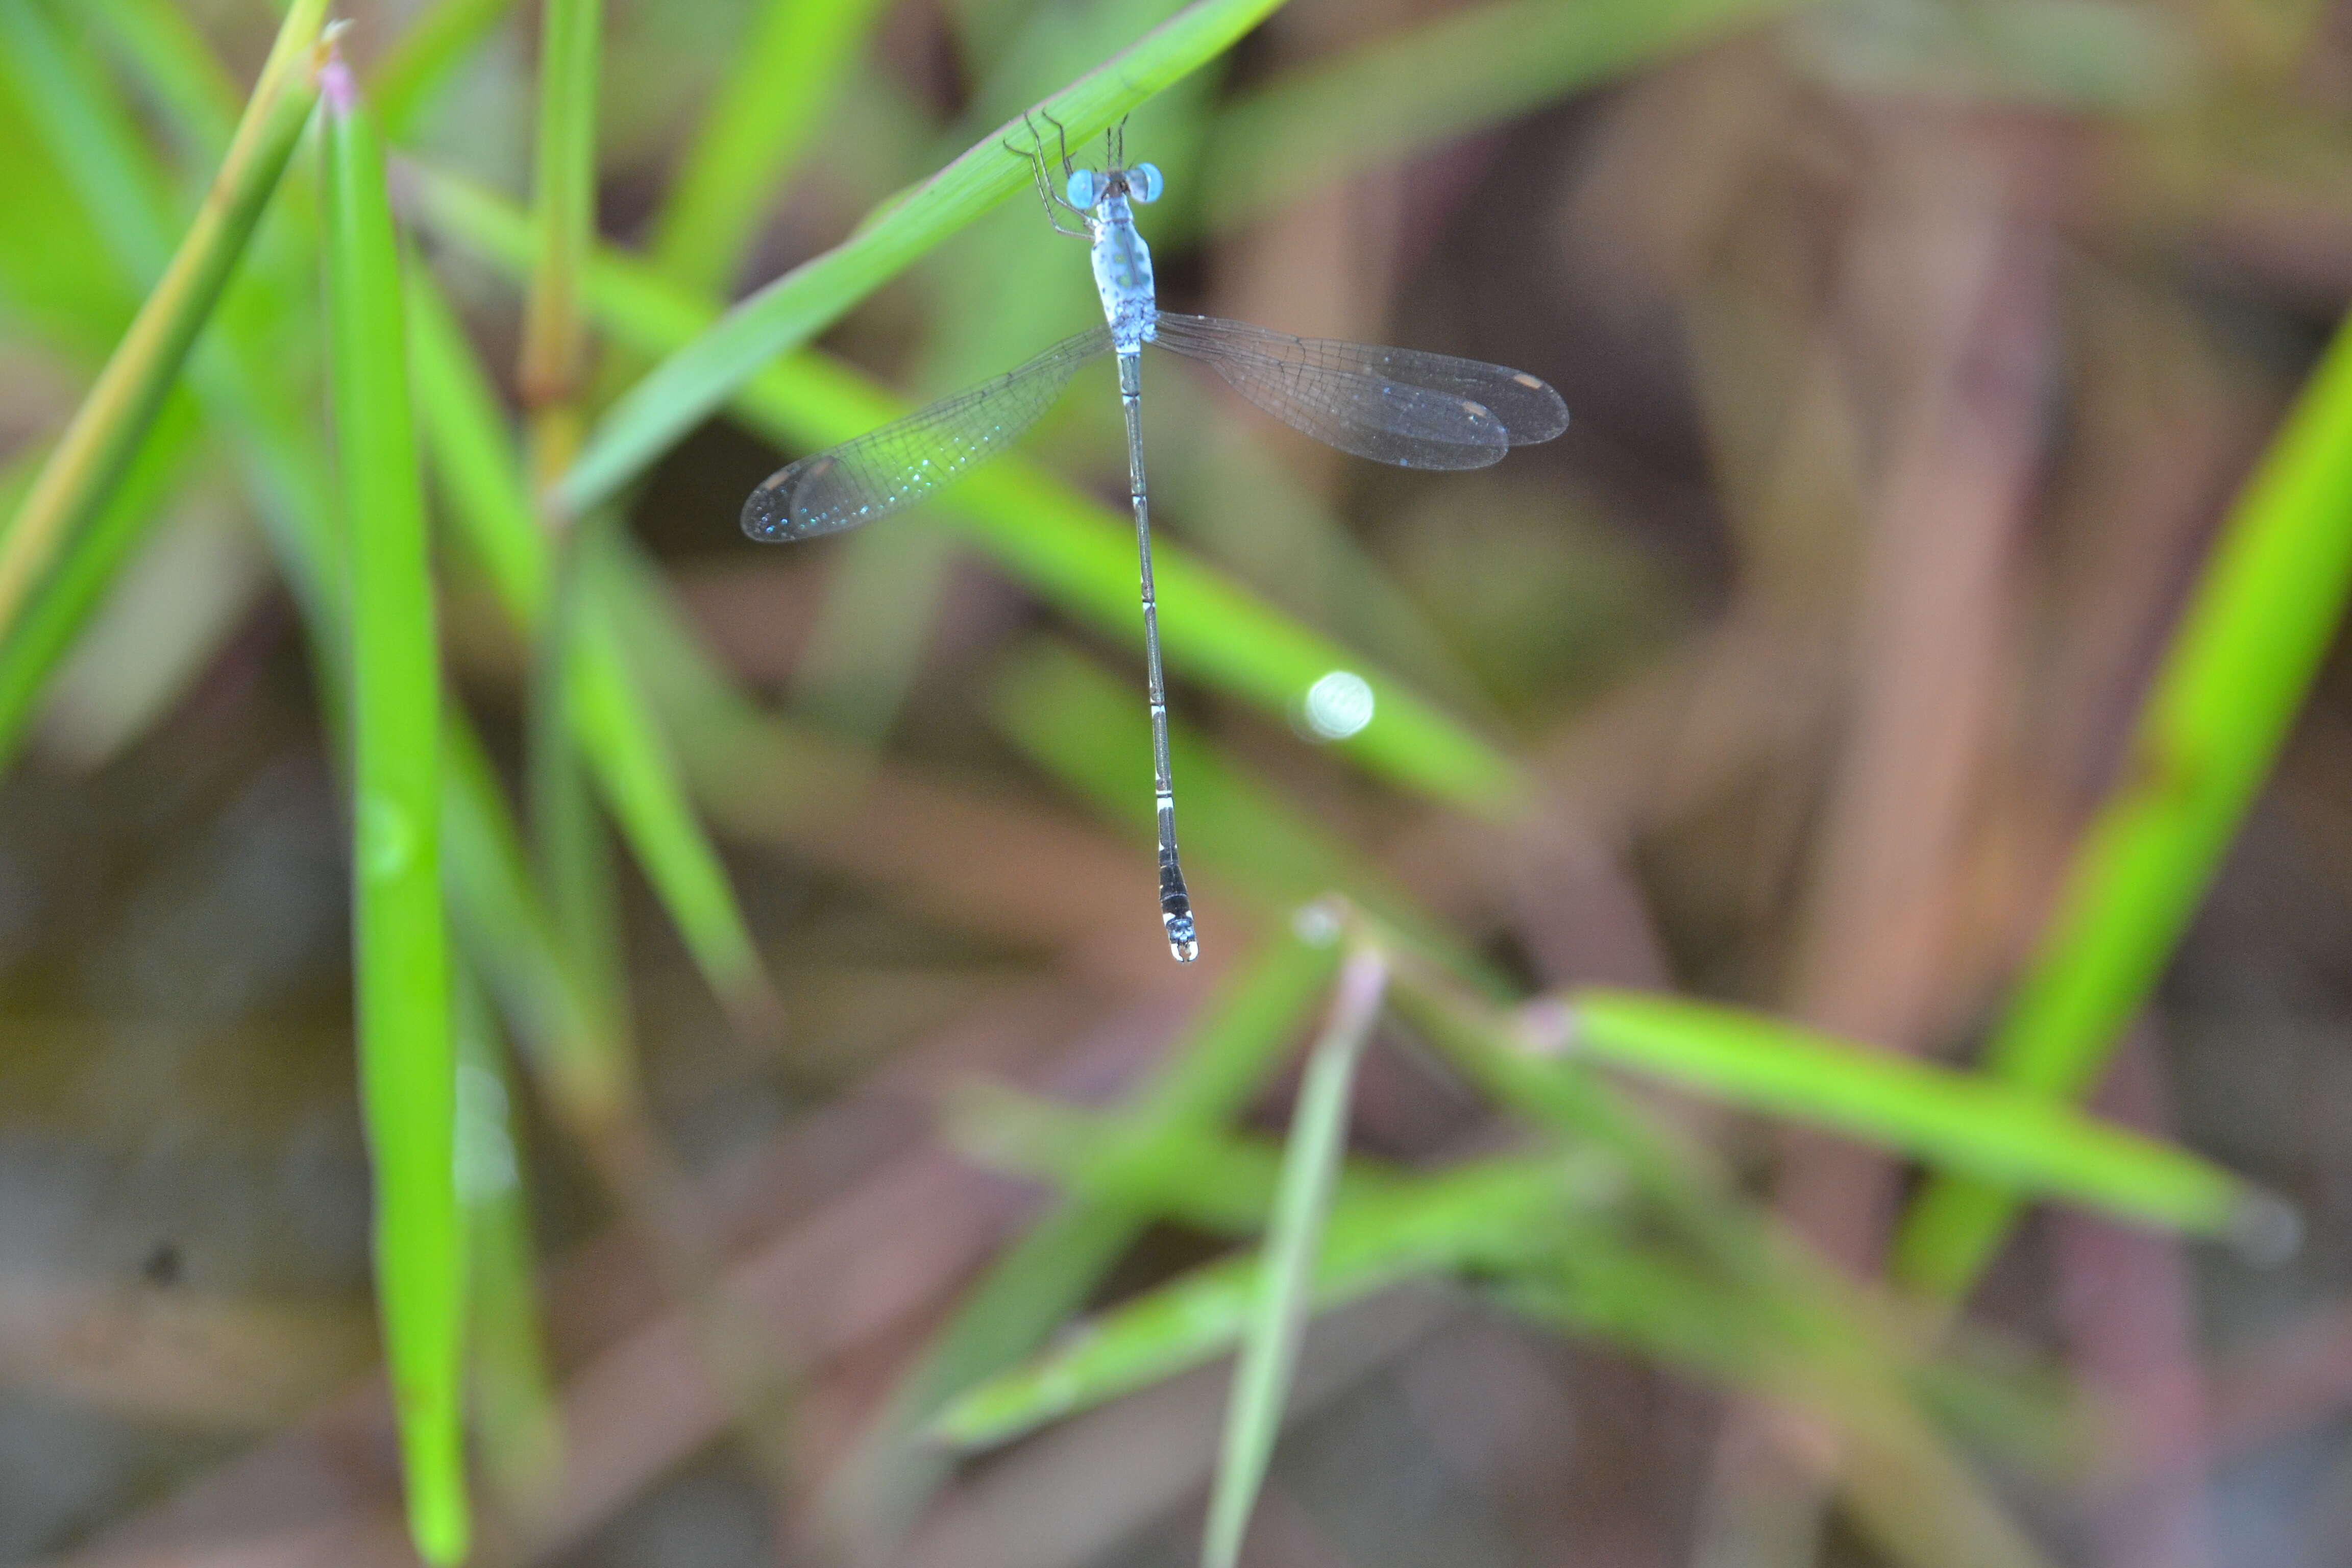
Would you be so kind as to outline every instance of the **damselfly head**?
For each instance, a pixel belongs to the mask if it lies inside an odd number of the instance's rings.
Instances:
[[[1074,169],[1067,177],[1065,195],[1070,206],[1090,211],[1100,202],[1117,195],[1124,195],[1131,201],[1141,205],[1157,200],[1165,186],[1163,177],[1155,165],[1146,163],[1129,167],[1112,166],[1099,173],[1087,168]]]

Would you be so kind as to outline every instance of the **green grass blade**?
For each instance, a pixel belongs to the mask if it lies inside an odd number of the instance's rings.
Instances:
[[[526,640],[534,639],[545,622],[553,594],[551,550],[538,525],[517,459],[519,446],[489,377],[427,268],[411,269],[408,321],[418,403],[430,467],[449,525],[486,574],[511,623]]]
[[[388,140],[402,141],[455,66],[478,47],[511,7],[515,0],[437,0],[402,33],[400,39],[378,58],[366,86]]]
[[[1855,1460],[1843,1479],[1847,1503],[1893,1563],[1914,1568],[2040,1562],[2039,1555],[1916,1407],[1914,1390],[1972,1415],[1980,1429],[2019,1452],[2052,1457],[2064,1414],[2015,1378],[1954,1363],[1921,1363],[1846,1292],[1795,1279],[1720,1274],[1650,1243],[1630,1220],[1615,1162],[1570,1155],[1487,1161],[1427,1177],[1354,1164],[1342,1173],[1315,1280],[1318,1306],[1335,1306],[1416,1277],[1454,1278],[1548,1328],[1603,1340],[1726,1386],[1756,1391],[1816,1414],[1840,1433]],[[1239,1339],[1265,1279],[1262,1261],[1244,1257],[1197,1270],[1102,1315],[1053,1352],[976,1388],[942,1416],[942,1436],[989,1445],[1198,1365]],[[996,1090],[965,1098],[951,1126],[977,1156],[1216,1233],[1241,1234],[1261,1224],[1278,1181],[1278,1151],[1202,1131],[1170,1142],[1181,1165],[1127,1159],[1132,1123]]]
[[[86,0],[88,15],[104,30],[109,43],[134,62],[141,77],[152,86],[165,108],[166,118],[187,141],[191,153],[208,162],[221,157],[234,135],[239,90],[187,15],[186,9],[167,0]]]
[[[331,486],[307,384],[308,360],[316,344],[316,264],[306,257],[298,279],[268,255],[308,244],[316,227],[289,227],[283,211],[297,190],[281,181],[277,200],[187,362],[187,376],[209,421],[228,438],[306,610],[322,612],[341,602],[340,539],[332,525]],[[92,304],[119,290],[133,302],[169,265],[183,204],[131,111],[107,75],[46,29],[44,10],[28,5],[0,15],[21,47],[0,50],[0,62],[27,88],[18,181],[0,182],[8,190],[39,189],[49,164],[34,149],[45,145],[80,213],[44,215],[41,247],[72,256],[79,217],[100,241],[99,254],[78,258],[102,291],[80,296]],[[12,671],[9,704],[31,705],[47,674],[144,534],[144,508],[121,509],[120,491],[46,574],[10,643],[29,659]],[[205,144],[215,122],[236,121],[241,105],[218,68],[184,29],[152,32],[131,61],[189,145]],[[341,633],[314,613],[307,625],[321,670],[341,669]],[[340,676],[320,683],[331,710],[341,707]],[[147,458],[143,447],[126,474],[126,486]],[[190,100],[219,92],[213,106]]]
[[[833,1509],[887,1530],[907,1529],[929,1492],[951,1468],[951,1458],[919,1436],[946,1402],[1034,1351],[1087,1296],[1147,1226],[1149,1212],[1125,1201],[1073,1194],[995,1260],[892,1393],[889,1409],[827,1489]],[[1186,1158],[1191,1141],[1240,1112],[1309,1013],[1339,961],[1337,940],[1307,941],[1294,931],[1276,937],[1229,977],[1178,1038],[1123,1121],[1123,1145],[1146,1169],[1161,1170]]]
[[[1234,1346],[1259,1315],[1267,1290],[1265,1260],[1253,1253],[1206,1266],[1106,1313],[1055,1351],[976,1385],[944,1409],[930,1429],[937,1437],[967,1448],[1000,1445],[1047,1423],[1196,1367]],[[1313,1280],[1313,1305],[1326,1309],[1359,1300],[1406,1279],[1524,1261],[1559,1234],[1555,1219],[1571,1201],[1557,1163],[1513,1160],[1465,1167],[1419,1180],[1373,1203],[1336,1205],[1317,1254]]]
[[[1311,1306],[1311,1292],[1336,1174],[1344,1152],[1354,1071],[1379,1015],[1388,973],[1385,962],[1375,950],[1351,953],[1339,973],[1330,1020],[1310,1053],[1296,1107],[1264,1252],[1262,1278],[1235,1368],[1203,1542],[1203,1568],[1234,1568],[1276,1444]]]
[[[2341,327],[2232,509],[2143,710],[2118,790],[2102,807],[2074,855],[2053,918],[1987,1049],[1984,1070],[2029,1092],[2060,1100],[2077,1097],[2093,1084],[2132,1016],[2144,1005],[2274,759],[2340,620],[2352,580],[2352,325]],[[1918,1196],[1897,1237],[1896,1271],[1909,1284],[1945,1299],[1964,1295],[1991,1258],[2016,1212],[2018,1198],[1998,1188],[1941,1177]]]
[[[1295,932],[1284,932],[1227,982],[1170,1049],[1165,1064],[1139,1093],[1127,1121],[1126,1153],[1149,1167],[1181,1163],[1181,1140],[1221,1123],[1242,1111],[1335,971],[1337,943],[1308,942]],[[928,1415],[939,1401],[997,1370],[1034,1346],[1095,1281],[1016,1304],[1006,1298],[1034,1289],[1036,1277],[1012,1266],[1025,1246],[998,1266],[936,1343],[911,1402]],[[1115,1253],[1140,1229],[1143,1218],[1122,1206],[1081,1203],[1077,1211],[1100,1214],[1108,1205],[1125,1221]]]
[[[718,853],[695,816],[676,761],[625,656],[621,637],[601,595],[592,595],[579,607],[583,622],[568,662],[570,728],[594,771],[604,798],[707,981],[747,1032],[769,1029],[780,1009]]]
[[[1338,668],[1356,671],[1374,689],[1375,717],[1362,731],[1334,747],[1368,770],[1435,798],[1484,813],[1507,812],[1519,794],[1520,779],[1507,758],[1383,673],[1266,604],[1172,542],[1154,544],[1163,648],[1171,668],[1241,696],[1285,720],[1315,681]],[[1112,635],[1138,640],[1131,522],[1031,463],[1004,457],[957,485],[930,512],[1040,593]],[[758,373],[737,393],[732,409],[748,426],[778,441],[810,450],[858,434],[904,413],[906,406],[861,374],[820,355],[798,353]],[[715,307],[688,296],[639,264],[607,249],[588,270],[589,304],[609,333],[642,352],[661,353],[691,338],[717,317]],[[512,206],[461,179],[420,169],[415,181],[420,221],[517,277],[529,256],[528,229]]]
[[[2131,1132],[1997,1081],[1855,1045],[1759,1015],[1667,996],[1593,988],[1572,993],[1560,1017],[1562,1051],[1661,1079],[1746,1107],[1845,1132],[1957,1172],[2142,1223],[2203,1235],[2240,1234],[2278,1223],[2279,1201],[2186,1151]]]
[[[0,68],[7,71],[47,147],[110,249],[136,276],[142,290],[151,290],[170,266],[173,254],[173,221],[163,215],[172,205],[171,181],[134,120],[127,113],[109,113],[110,79],[79,38],[58,31],[47,0],[11,0],[0,7]]]
[[[454,1017],[457,1045],[457,1179],[468,1228],[468,1328],[471,1398],[485,1474],[507,1503],[508,1517],[529,1518],[546,1501],[560,1472],[562,1445],[559,1409],[541,1326],[536,1253],[524,1191],[511,1083],[495,1021],[478,981],[459,963],[452,967]]]
[[[90,522],[120,480],[167,395],[279,179],[316,95],[312,61],[326,0],[298,0],[288,15],[210,193],[163,275],[76,414],[0,541],[0,635],[16,624],[32,591],[65,545]],[[11,54],[44,31],[30,0],[5,0],[0,10]]]
[[[475,963],[558,1101],[590,1124],[608,1120],[629,1096],[629,1077],[614,1024],[604,1016],[595,995],[574,979],[550,916],[534,887],[520,836],[478,738],[454,711],[445,728],[443,816],[449,903]]]
[[[316,262],[308,258],[299,282],[252,265],[242,266],[189,362],[187,374],[209,421],[226,433],[304,618],[331,730],[339,729],[345,682],[342,536],[334,524],[334,491],[308,375],[310,353],[317,345]],[[110,81],[52,45],[39,58],[58,67],[23,104],[102,244],[101,263],[115,289],[150,289],[168,262],[179,205],[134,116]],[[278,226],[278,232],[308,248],[317,230]],[[28,59],[15,49],[0,49],[0,62],[16,68]],[[40,19],[36,7],[9,16],[12,26]],[[295,193],[282,184],[276,211]]]
[[[1645,0],[1642,3],[1561,5],[1553,0],[1506,0],[1456,11],[1277,79],[1235,103],[1219,120],[1201,178],[1210,224],[1227,226],[1318,188],[1517,115],[1572,91],[1612,78],[1664,54],[1696,45],[1795,7],[1801,0]]]
[[[766,0],[684,153],[652,227],[651,259],[669,277],[698,292],[724,295],[770,209],[776,188],[809,144],[848,72],[847,62],[865,44],[882,8],[879,0]]]
[[[776,1010],[774,996],[718,852],[691,810],[682,775],[626,666],[617,631],[592,604],[582,607],[576,642],[567,657],[569,723],[634,853],[709,984],[747,1027],[763,1027]],[[420,270],[411,278],[410,324],[418,390],[434,470],[452,521],[488,573],[504,607],[525,639],[536,641],[545,631],[552,595],[553,547],[535,518],[505,437],[507,424],[478,360],[438,291]]]
[[[106,238],[99,233],[83,195],[59,161],[59,149],[70,137],[44,124],[43,109],[19,89],[26,63],[12,50],[0,55],[0,144],[13,149],[9,179],[0,182],[0,310],[5,310],[14,332],[96,369],[131,320],[144,289],[124,287],[112,265]],[[13,513],[30,478],[12,490],[2,515]]]
[[[1031,168],[1002,143],[1024,133],[1017,119],[992,132],[921,185],[870,219],[851,238],[765,286],[658,365],[612,408],[560,487],[560,501],[574,514],[614,494],[704,418],[719,410],[742,384],[777,355],[805,342],[946,237],[1010,195],[1030,188]],[[1041,105],[1065,125],[1074,142],[1097,134],[1151,95],[1219,55],[1276,7],[1280,0],[1201,0]]]
[[[518,382],[522,402],[531,416],[535,489],[542,490],[572,458],[579,433],[578,396],[587,352],[587,335],[581,306],[582,273],[595,236],[595,119],[601,57],[602,0],[547,0],[542,7],[534,186],[535,257],[527,291]]]
[[[0,646],[0,767],[15,756],[41,705],[48,681],[98,610],[123,565],[143,542],[196,444],[200,420],[194,401],[182,389],[167,396],[145,441],[140,445],[119,484],[88,526],[76,536],[27,605],[13,631]]]
[[[439,862],[439,675],[419,463],[412,426],[399,248],[385,191],[381,144],[339,63],[327,67],[324,186],[332,406],[352,570],[354,931],[362,1105],[375,1180],[377,1286],[407,1486],[411,1536],[427,1562],[454,1564],[465,1556],[468,1531],[461,1418],[466,1231],[454,1180],[455,1061]]]
[[[1219,1234],[1246,1236],[1265,1228],[1281,1178],[1284,1146],[1256,1138],[1241,1140],[1202,1128],[1150,1128],[1129,1114],[1088,1111],[984,1081],[960,1090],[947,1104],[946,1135],[961,1152],[990,1167],[1052,1182],[1075,1198],[1112,1205],[1138,1214],[1165,1216]],[[1397,1176],[1344,1165],[1335,1175],[1339,1202],[1395,1185]]]

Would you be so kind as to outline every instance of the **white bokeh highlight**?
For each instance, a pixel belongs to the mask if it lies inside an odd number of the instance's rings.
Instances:
[[[1351,671],[1335,670],[1318,679],[1307,690],[1301,709],[1305,731],[1315,739],[1332,742],[1350,737],[1363,730],[1374,718],[1375,696],[1368,682]]]

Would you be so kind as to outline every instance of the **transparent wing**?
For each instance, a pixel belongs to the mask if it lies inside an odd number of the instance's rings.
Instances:
[[[1326,340],[1306,340],[1234,321],[1161,311],[1157,317],[1157,343],[1207,363],[1257,406],[1329,446],[1375,460],[1408,468],[1465,468],[1493,464],[1510,446],[1550,440],[1565,430],[1569,415],[1556,390],[1536,377],[1501,366],[1435,353]]]
[[[1111,348],[1108,326],[1099,326],[1056,344],[1006,374],[830,449],[799,460],[767,479],[748,498],[740,518],[745,533],[762,542],[788,542],[835,532],[879,519],[923,499],[1016,439],[1043,416],[1079,366]]]

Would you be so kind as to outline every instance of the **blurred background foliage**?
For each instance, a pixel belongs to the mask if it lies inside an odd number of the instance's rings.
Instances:
[[[2352,351],[2330,341],[2352,286],[2352,21],[2301,0],[0,0],[0,1560],[113,1563],[1159,1564],[2286,1568],[2352,1559],[2352,680],[2332,642],[2352,563]],[[1170,358],[1145,373],[1179,789],[1205,957],[1171,966],[1156,924],[1124,442],[1108,371],[1087,374],[1023,450],[894,524],[784,550],[740,537],[741,497],[776,465],[1018,363],[1097,310],[1080,247],[1049,232],[1004,132],[1045,101],[1093,157],[1110,122],[1170,183],[1142,220],[1171,307],[1509,363],[1561,388],[1570,433],[1471,475],[1376,469],[1300,442]],[[1303,706],[1335,670],[1366,684],[1371,722],[1333,742]]]

